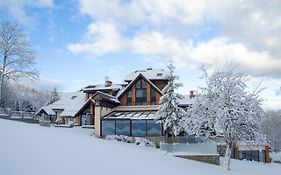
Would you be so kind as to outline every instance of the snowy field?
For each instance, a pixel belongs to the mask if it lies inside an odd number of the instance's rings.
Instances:
[[[93,137],[90,129],[72,128],[50,128],[32,124],[28,124],[0,119],[0,175],[94,175],[111,175],[115,174],[130,175],[142,175],[159,174],[163,175],[167,174],[172,175],[190,174],[199,175],[241,175],[245,174],[250,175],[280,175],[281,171],[281,165],[272,163],[268,164],[236,160],[232,160],[231,171],[227,171],[224,166],[218,166],[169,156],[155,149],[129,144],[99,139]]]

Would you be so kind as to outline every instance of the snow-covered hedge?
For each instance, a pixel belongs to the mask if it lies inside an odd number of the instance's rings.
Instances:
[[[136,137],[135,138],[122,135],[108,135],[104,137],[106,138],[104,139],[109,140],[115,140],[127,143],[132,143],[138,145],[144,146],[151,147],[155,148],[155,143],[153,143],[153,142],[149,140],[144,138]]]

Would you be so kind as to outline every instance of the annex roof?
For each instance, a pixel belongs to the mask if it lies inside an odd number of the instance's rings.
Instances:
[[[182,99],[178,99],[178,103],[180,103],[177,105],[182,106],[187,106],[192,105],[195,101],[195,99],[197,98],[193,97],[191,99],[189,95],[184,95]]]
[[[40,108],[36,113],[37,116],[40,112],[41,114],[41,111],[45,111],[48,115],[55,115],[55,113],[50,106],[44,106]]]
[[[155,69],[149,68],[145,70],[137,70],[133,72],[132,72],[125,76],[124,81],[128,82],[134,80],[140,73],[148,79],[151,80],[168,80],[169,74],[170,76],[169,72],[163,69]]]
[[[82,90],[75,92],[63,93],[60,98],[61,99],[47,106],[42,107],[39,111],[43,109],[44,110],[51,115],[55,115],[54,110],[63,110],[63,111],[60,116],[64,117],[67,116],[74,117],[76,112],[82,107],[85,101],[85,95]]]

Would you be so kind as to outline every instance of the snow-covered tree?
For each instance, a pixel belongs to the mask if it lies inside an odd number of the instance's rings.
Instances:
[[[57,91],[57,88],[55,87],[52,92],[50,98],[50,100],[48,104],[51,104],[59,100],[60,99],[59,94]]]
[[[22,111],[33,112],[34,112],[34,109],[32,103],[28,100],[24,100],[21,106]]]
[[[169,80],[167,85],[163,90],[163,95],[160,99],[160,108],[156,114],[158,120],[162,123],[164,128],[163,128],[166,133],[172,134],[172,136],[177,136],[182,130],[183,132],[183,127],[180,125],[182,124],[182,120],[185,116],[186,114],[184,110],[182,108],[178,107],[178,98],[182,98],[179,94],[175,93],[175,90],[181,86],[183,86],[179,83],[174,82],[178,79],[178,76],[174,74],[175,68],[175,66],[174,66],[172,61],[170,61],[168,66],[169,72],[170,73],[168,79]]]
[[[277,110],[279,111],[267,111],[264,118],[263,123],[264,132],[265,132],[267,137],[267,141],[269,142],[272,151],[276,152],[280,152],[281,150],[281,137],[280,139],[281,131],[281,110]]]
[[[35,61],[35,56],[34,52],[31,48],[26,36],[18,25],[10,22],[2,22],[0,25],[0,76],[0,106],[4,108],[5,99],[3,98],[4,94],[4,87],[6,83],[10,80],[17,80],[23,78],[34,79],[38,79],[37,71],[34,67]]]
[[[258,88],[251,93],[247,91],[247,76],[244,74],[235,73],[233,69],[230,68],[225,71],[216,71],[209,77],[205,69],[203,69],[205,76],[207,86],[205,88],[201,88],[202,92],[197,95],[196,101],[188,112],[189,112],[189,116],[186,120],[186,126],[185,124],[186,131],[190,134],[194,134],[198,136],[208,136],[211,134],[222,134],[227,145],[226,154],[226,163],[229,170],[230,168],[230,158],[232,150],[237,143],[244,143],[249,145],[265,143],[265,136],[262,131],[262,120],[264,113],[261,107],[261,101],[259,97],[260,90]]]

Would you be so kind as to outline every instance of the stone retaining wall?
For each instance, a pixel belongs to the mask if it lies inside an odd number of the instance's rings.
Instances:
[[[188,159],[192,160],[199,161],[211,164],[219,165],[220,163],[220,157],[217,153],[217,155],[174,155],[177,157]]]

